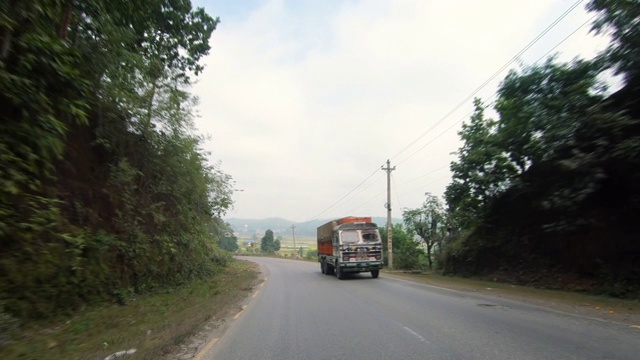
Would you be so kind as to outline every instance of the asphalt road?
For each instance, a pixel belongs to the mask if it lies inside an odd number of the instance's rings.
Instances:
[[[367,272],[340,281],[334,276],[322,275],[318,264],[271,258],[250,258],[261,265],[266,280],[248,306],[221,337],[201,359],[330,359],[598,359],[640,359],[640,329],[621,324],[556,312],[514,301],[480,295],[458,292],[386,277],[382,273],[378,279],[372,279]]]

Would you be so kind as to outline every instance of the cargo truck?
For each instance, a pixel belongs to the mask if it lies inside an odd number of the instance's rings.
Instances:
[[[371,217],[346,217],[333,220],[317,228],[317,237],[318,259],[323,274],[331,275],[335,274],[339,279],[343,279],[347,273],[370,272],[373,278],[378,278],[380,270],[383,266],[383,247],[377,225],[371,221]]]

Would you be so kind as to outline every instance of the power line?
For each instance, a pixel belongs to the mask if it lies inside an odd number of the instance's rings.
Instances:
[[[537,60],[534,63],[534,64],[545,58],[553,51],[581,29],[586,25],[594,20],[598,15],[599,14],[596,14],[582,24],[564,38],[552,48]]]
[[[387,189],[385,189],[370,197],[369,199],[353,208],[347,211],[347,213],[351,213],[365,205],[376,199],[376,197],[377,197],[383,194],[386,190]]]
[[[481,90],[490,82],[528,50],[562,20],[581,3],[585,0],[577,0],[574,4],[555,20],[544,30],[539,34],[505,64],[500,68],[488,79],[484,82],[470,94],[466,97],[451,110],[417,138],[410,143],[392,157],[394,159],[416,143],[430,132],[442,122],[454,113]]]
[[[421,185],[419,188],[416,188],[414,189],[399,195],[400,196],[402,196],[410,194],[415,192],[423,188],[424,188],[425,185],[431,184],[435,182],[445,178],[449,176],[449,174],[447,174],[443,176],[433,180]]]
[[[363,192],[365,190],[370,187],[374,184],[376,184],[377,180],[384,176],[384,174],[382,173],[378,173],[378,176],[377,176],[367,185],[363,187],[361,187],[359,192],[355,193],[353,193],[353,197],[354,197],[358,194]]]
[[[378,173],[379,168],[376,168],[372,173],[354,188],[341,198],[330,206],[312,218],[313,219],[317,219],[321,215],[325,213],[339,203],[349,195],[352,193],[364,183],[373,176]]]
[[[450,130],[473,114],[476,110],[474,109],[461,118],[435,137],[418,149],[402,160],[398,162],[398,166],[403,163],[412,157],[439,138]],[[494,101],[485,107],[487,108],[492,106],[496,103]],[[494,93],[489,99],[495,97],[498,93]]]
[[[449,167],[449,165],[445,165],[445,166],[439,168],[423,175],[419,176],[418,177],[411,180],[406,181],[398,185],[400,185],[401,186],[406,184],[420,179],[424,177],[432,174],[441,170]]]
[[[377,172],[378,176],[377,176],[367,185],[363,187],[361,187],[361,185],[369,179],[372,177],[370,176],[357,186],[351,191],[341,199],[333,205],[331,206],[334,206],[342,200],[346,200],[343,202],[347,202],[347,198],[351,193],[353,199],[356,195],[361,193],[365,190],[370,187],[374,184],[376,184],[377,180],[384,176],[384,173]],[[360,186],[360,191],[356,193],[353,192],[359,188]],[[346,212],[351,213],[352,209]]]
[[[545,58],[567,40],[585,26],[594,20],[597,16],[596,14],[575,29],[565,37],[558,43],[533,63],[535,64]],[[406,158],[398,163],[399,166],[401,164],[433,142],[445,133],[471,115],[476,110],[473,110],[461,118],[430,141]],[[444,168],[444,167],[426,174],[414,179],[401,184],[400,186],[436,172]],[[494,106],[496,102],[494,99],[490,104],[486,105],[487,108]],[[491,96],[487,99],[490,99],[497,96],[497,92]],[[417,189],[412,191],[404,194],[403,195],[416,191]],[[442,177],[436,180],[444,178]]]
[[[384,201],[383,197],[379,197],[385,193],[385,190],[382,190],[369,198],[369,199],[354,207],[347,211],[347,213],[351,213],[365,205],[375,200]],[[398,197],[398,198],[403,196],[415,192],[421,188],[416,188],[402,194],[398,194],[398,191],[394,189]],[[449,174],[443,176],[431,181],[421,185],[422,188],[425,185],[431,184],[436,181],[446,178]],[[401,183],[400,186],[407,183],[409,182]],[[432,172],[439,171],[437,170]],[[418,179],[413,179],[416,180]]]
[[[521,50],[478,87],[428,129],[392,157],[392,159],[403,153],[438,126],[441,123],[448,118],[460,108],[515,61],[519,59],[521,55],[527,51],[578,6],[585,0],[578,0],[531,41]],[[441,133],[407,157],[397,163],[399,165],[403,163],[440,137],[473,113],[472,111],[450,126]],[[314,219],[325,213],[343,200],[360,187],[375,174],[377,173],[378,169],[375,171],[340,199],[314,217]],[[576,29],[562,40],[535,62],[536,63],[545,57],[578,31],[596,17],[594,16]],[[378,195],[384,192],[384,190],[366,202],[349,211],[350,212],[373,200]],[[373,182],[363,189],[364,190],[373,184]],[[496,92],[489,98],[497,96]],[[400,185],[419,179],[417,178]],[[486,107],[492,106],[495,102]],[[443,169],[441,168],[431,173]],[[432,173],[421,176],[423,177]]]
[[[454,123],[430,141],[415,151],[410,155],[397,163],[399,165],[400,165],[429,145],[461,122],[465,119],[469,117],[476,110],[472,110],[472,111]],[[534,62],[534,65],[548,56],[552,52],[556,49],[572,36],[576,33],[586,25],[594,20],[598,15],[594,15],[574,30],[548,51]],[[486,105],[486,108],[492,107],[496,101],[492,101],[490,104]],[[497,96],[497,91],[492,95],[487,100]]]

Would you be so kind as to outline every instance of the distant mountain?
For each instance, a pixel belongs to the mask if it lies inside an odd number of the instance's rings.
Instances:
[[[261,238],[268,229],[272,230],[276,236],[280,235],[287,236],[291,234],[291,226],[295,224],[295,234],[301,236],[316,236],[316,231],[317,227],[333,219],[322,219],[303,222],[296,222],[276,217],[271,218],[255,219],[228,218],[224,220],[231,225],[231,228],[240,235],[248,236],[256,235]],[[372,221],[380,226],[385,226],[386,222],[386,217],[372,217]],[[391,220],[395,224],[403,221],[395,218]]]
[[[291,225],[295,225],[295,222],[281,218],[273,217],[274,218],[256,219],[251,219],[229,218],[224,220],[231,225],[231,228],[236,232],[242,235],[251,235],[255,234],[260,236],[264,235],[265,231],[269,229],[273,231],[276,236],[279,235],[284,234],[291,231]]]

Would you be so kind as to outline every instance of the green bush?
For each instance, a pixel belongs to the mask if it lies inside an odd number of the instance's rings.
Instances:
[[[304,259],[309,260],[317,260],[318,255],[318,251],[314,249],[315,250],[308,250],[304,252]]]

